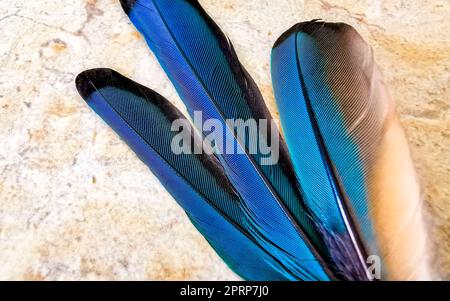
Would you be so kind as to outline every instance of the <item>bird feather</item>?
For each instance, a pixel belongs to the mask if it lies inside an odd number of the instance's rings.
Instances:
[[[192,222],[229,266],[239,275],[245,279],[260,280],[293,280],[292,276],[280,262],[261,247],[249,233],[247,221],[242,211],[240,198],[226,176],[217,158],[204,152],[200,153],[176,154],[172,151],[171,143],[175,135],[182,134],[186,140],[196,141],[194,129],[180,133],[170,130],[174,120],[183,120],[190,127],[189,123],[181,113],[159,94],[109,69],[93,69],[82,72],[76,79],[76,85],[80,94],[91,108],[121,137],[150,169],[186,212]]]
[[[406,139],[395,111],[394,105],[373,57],[372,51],[355,29],[343,23],[328,23],[314,20],[297,24],[283,34],[274,45],[272,52],[272,76],[275,95],[285,136],[297,178],[305,200],[318,222],[333,240],[328,242],[335,262],[354,279],[366,279],[365,263],[368,256],[377,255],[382,259],[383,277],[389,279],[419,279],[428,277],[427,265],[424,259],[426,240],[421,211],[421,200],[418,186]]]

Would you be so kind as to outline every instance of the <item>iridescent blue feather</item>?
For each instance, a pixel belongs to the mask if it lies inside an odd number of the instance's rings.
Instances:
[[[205,154],[175,154],[171,148],[172,139],[179,133],[171,131],[172,122],[178,119],[187,120],[170,103],[157,93],[132,81],[109,69],[93,69],[81,73],[76,80],[77,89],[87,103],[134,151],[138,156],[151,170],[187,213],[192,222],[205,237],[216,251],[235,272],[245,279],[256,280],[295,280],[291,273],[275,258],[261,247],[249,233],[248,224],[240,206],[240,198],[230,183],[216,157]],[[193,129],[192,136],[184,137],[195,142]]]
[[[372,82],[374,65],[370,50],[355,31],[349,25],[312,21],[297,24],[281,36],[274,46],[272,53],[272,75],[274,90],[286,139],[299,183],[302,188],[304,198],[315,217],[332,239],[328,242],[332,255],[340,270],[352,276],[350,279],[366,279],[366,255],[379,255],[373,230],[368,199],[368,186],[367,178],[369,162],[372,160],[384,119],[382,113],[378,110],[384,106],[377,101]]]

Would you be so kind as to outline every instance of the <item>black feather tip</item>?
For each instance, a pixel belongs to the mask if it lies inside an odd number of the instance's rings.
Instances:
[[[75,82],[76,87],[81,97],[87,101],[95,90],[100,89],[108,85],[113,81],[112,79],[119,74],[113,70],[106,68],[97,68],[93,69],[87,70],[81,73],[76,77]]]
[[[138,0],[120,0],[121,5],[126,14],[128,15],[130,11],[133,7],[137,1]]]
[[[279,45],[284,42],[287,38],[293,34],[298,32],[302,32],[312,36],[314,36],[318,33],[320,33],[319,29],[325,29],[325,32],[345,33],[351,31],[355,31],[351,26],[345,23],[337,22],[339,23],[329,23],[322,21],[319,19],[315,19],[310,21],[305,22],[301,22],[296,24],[286,31],[278,38],[274,44],[273,49]]]
[[[309,27],[314,26],[321,25],[325,22],[320,21],[320,19],[314,19],[314,20],[303,22],[298,23],[294,25],[282,34],[276,41],[273,46],[274,49],[276,47],[285,41],[288,37],[297,32],[304,31],[308,29]]]

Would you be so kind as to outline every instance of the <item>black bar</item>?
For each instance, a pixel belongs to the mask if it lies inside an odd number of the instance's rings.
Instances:
[[[253,300],[314,300],[318,297],[326,295],[333,300],[337,298],[354,298],[361,300],[377,298],[381,301],[388,301],[385,299],[395,297],[398,290],[401,294],[400,300],[405,300],[405,296],[424,297],[430,300],[435,294],[448,298],[450,291],[449,282],[306,282],[178,282],[1,282],[0,291],[2,295],[9,293],[12,296],[19,297],[24,294],[35,296],[41,295],[46,298],[54,298],[58,300],[64,300],[69,297],[84,300],[87,296],[103,298],[108,295],[127,300],[137,299],[146,300],[156,300],[169,301],[172,297],[178,300],[195,298],[197,300],[230,300],[235,298]]]

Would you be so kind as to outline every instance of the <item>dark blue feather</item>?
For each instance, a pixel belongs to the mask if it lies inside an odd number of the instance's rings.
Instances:
[[[330,249],[340,269],[351,279],[366,279],[365,262],[367,252],[360,239],[360,232],[364,237],[364,241],[371,244],[370,252],[376,250],[372,242],[374,242],[367,200],[366,179],[360,149],[363,141],[356,141],[355,136],[362,135],[351,129],[363,110],[367,110],[369,118],[378,114],[370,106],[364,107],[369,100],[361,97],[366,86],[359,83],[362,67],[352,63],[360,58],[351,57],[359,54],[352,51],[361,45],[359,40],[353,40],[354,46],[341,46],[351,42],[344,33],[352,30],[345,25],[312,21],[298,24],[281,36],[272,50],[272,76],[275,94],[285,135],[298,179],[304,194],[304,198],[314,213],[315,217],[333,239],[329,241]],[[365,120],[366,133],[371,132],[375,133],[379,123]],[[367,125],[375,127],[371,131],[367,131]],[[371,147],[365,143],[364,147]]]
[[[305,200],[317,220],[332,240],[328,241],[330,252],[340,270],[350,279],[366,279],[365,261],[368,256],[376,255],[381,261],[383,279],[399,280],[414,279],[429,279],[430,274],[426,254],[426,232],[422,215],[420,190],[409,151],[407,140],[395,111],[395,106],[373,57],[372,50],[354,28],[346,24],[311,21],[297,24],[281,36],[274,46],[272,53],[272,79],[283,128],[298,180],[302,188]]]
[[[143,35],[187,107],[191,115],[196,111],[201,111],[205,119],[223,120],[224,125],[226,119],[258,120],[262,119],[271,120],[270,115],[255,84],[238,60],[230,42],[199,5],[197,1],[171,0],[139,0],[137,1],[121,1],[122,5],[133,23]],[[261,152],[249,154],[249,140],[238,140],[233,129],[226,127],[222,138],[225,142],[230,136],[237,140],[237,152],[232,154],[228,153],[218,156],[234,186],[242,197],[244,210],[255,231],[251,233],[264,248],[283,263],[298,278],[308,280],[330,280],[329,266],[321,259],[328,256],[322,238],[304,205],[295,180],[295,176],[284,143],[271,146],[280,148],[280,161],[273,165],[260,165],[262,156]],[[257,137],[268,142],[270,135],[280,135],[275,128],[276,133],[267,132]]]
[[[170,103],[157,93],[132,81],[109,69],[93,69],[81,73],[76,80],[77,90],[92,109],[110,125],[152,171],[187,213],[192,222],[205,237],[216,251],[233,270],[245,279],[256,280],[291,280],[296,279],[279,261],[262,248],[249,233],[248,228],[249,223],[242,212],[240,198],[233,188],[216,158],[206,154],[174,154],[171,148],[171,141],[178,132],[171,131],[172,121],[185,118]],[[185,138],[195,141],[193,134]]]

